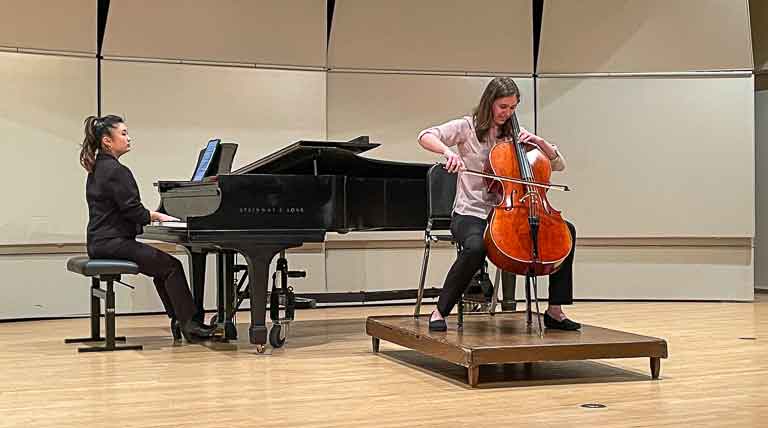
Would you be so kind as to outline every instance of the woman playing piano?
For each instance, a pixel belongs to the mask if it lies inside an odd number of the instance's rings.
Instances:
[[[488,215],[496,204],[495,195],[488,192],[483,178],[459,173],[464,169],[483,170],[488,160],[490,149],[498,139],[509,138],[512,126],[509,120],[520,101],[520,94],[516,83],[510,78],[497,77],[490,81],[485,89],[473,115],[452,120],[446,123],[423,130],[418,137],[419,144],[425,149],[445,157],[447,169],[451,172],[459,172],[451,226],[451,232],[462,248],[446,277],[437,305],[430,318],[429,329],[435,331],[447,330],[445,319],[459,300],[462,293],[485,259],[486,251],[483,237]],[[582,326],[567,318],[560,305],[572,304],[572,265],[574,253],[572,249],[559,270],[549,277],[549,304],[544,316],[545,327],[552,329],[577,330]],[[565,170],[565,161],[556,146],[522,128],[518,139],[535,146],[550,159],[553,171]],[[575,227],[567,222],[572,237],[575,243]]]
[[[80,163],[88,173],[86,183],[86,196],[89,212],[89,220],[87,230],[87,250],[90,258],[131,260],[137,264],[141,273],[152,277],[159,296],[171,321],[171,329],[175,339],[179,339],[177,330],[190,342],[212,336],[215,329],[193,320],[196,310],[181,263],[170,255],[153,247],[136,241],[135,237],[141,233],[142,227],[153,221],[169,221],[178,220],[173,217],[146,209],[141,202],[136,182],[129,168],[121,164],[118,159],[130,150],[131,139],[124,121],[119,116],[110,115],[99,118],[92,115],[85,119],[85,135],[80,154]]]

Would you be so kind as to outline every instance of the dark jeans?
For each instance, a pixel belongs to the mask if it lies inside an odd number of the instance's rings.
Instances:
[[[92,258],[131,260],[138,265],[140,273],[152,277],[159,296],[169,317],[184,321],[192,319],[196,310],[181,262],[172,256],[151,246],[126,238],[99,239],[88,244],[88,255]]]
[[[461,248],[457,257],[447,275],[439,297],[437,307],[441,315],[447,316],[458,302],[473,276],[481,268],[486,256],[486,250],[483,236],[488,221],[476,217],[456,214],[452,217],[451,231]],[[549,303],[553,305],[561,305],[572,304],[573,285],[572,272],[576,235],[574,226],[570,222],[566,222],[572,237],[573,247],[558,271],[549,276]]]

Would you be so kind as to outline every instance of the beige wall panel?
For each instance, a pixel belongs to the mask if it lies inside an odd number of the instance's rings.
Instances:
[[[752,43],[755,70],[768,70],[768,3],[764,0],[749,0]]]
[[[664,248],[657,247],[634,248],[630,247],[579,247],[577,251],[574,274],[574,299],[614,299],[721,300],[753,300],[753,278],[752,249],[748,247],[703,247],[699,248],[681,247]]]
[[[576,254],[574,295],[575,299],[612,299],[751,300],[753,296],[751,252],[750,247],[609,247],[579,246]],[[288,252],[290,268],[307,270],[307,279],[292,279],[291,284],[298,293],[321,292],[351,292],[417,288],[422,252],[421,248],[387,249],[330,249],[325,254]],[[67,316],[82,316],[88,313],[88,280],[65,270],[66,259],[79,254],[0,256],[0,269],[3,273],[5,298],[0,301],[0,319]],[[162,308],[150,278],[141,275],[124,277],[125,282],[136,286],[135,290],[117,286],[117,305],[119,313],[161,312]],[[433,250],[426,287],[441,287],[445,276],[455,257],[454,249],[444,247]],[[206,308],[215,309],[214,258],[209,256],[207,273]],[[538,291],[541,298],[548,297],[546,278],[540,278]],[[518,277],[516,298],[523,299],[523,279]],[[324,286],[324,263],[326,263],[328,287]],[[187,268],[186,257],[180,252],[176,254]],[[490,275],[494,279],[495,271],[491,266]],[[249,307],[246,300],[242,307]]]
[[[97,2],[93,0],[74,0],[60,1],[38,0],[0,0],[0,46],[7,47],[60,51],[90,53],[96,53],[97,39],[96,19],[97,13]]]
[[[373,0],[336,0],[328,54],[329,68],[340,68],[406,70],[422,70],[533,73],[531,1],[527,0],[480,0],[472,2],[436,0],[422,0],[415,2],[404,0],[377,1]]]
[[[538,73],[623,72],[672,72],[747,69],[752,69],[749,18],[746,0],[549,0],[544,2],[544,7]]]
[[[96,61],[90,59],[5,53],[0,53],[0,92],[2,99],[0,106],[0,149],[7,155],[0,157],[0,166],[7,183],[5,201],[0,217],[0,244],[83,242],[88,213],[84,197],[85,172],[79,165],[79,146],[83,138],[83,119],[96,111]]]
[[[755,169],[756,177],[756,195],[755,254],[755,287],[768,289],[768,91],[755,92],[755,137],[756,165]]]
[[[419,248],[364,249],[356,248],[354,249],[326,249],[327,288],[329,292],[349,292],[418,289],[423,249]],[[446,274],[455,258],[455,250],[448,248],[438,248],[432,251],[425,287],[430,288],[434,287],[441,288]]]
[[[752,249],[748,247],[713,246],[709,247],[653,246],[638,247],[626,246],[584,246],[578,245],[574,265],[574,299],[645,300],[735,300],[748,301],[753,299],[753,272]],[[549,277],[539,277],[538,282],[538,298],[549,298]],[[525,278],[517,275],[515,297],[522,301],[525,297]],[[493,281],[496,269],[491,267],[489,272]]]
[[[110,2],[109,18],[104,40],[103,55],[108,56],[154,58],[303,66],[324,66],[326,43],[326,11],[325,2],[320,0],[286,0],[278,2],[227,0],[213,2],[202,0],[165,0],[160,2],[148,0],[114,0]]]
[[[348,139],[360,135],[370,135],[372,141],[382,143],[381,147],[373,150],[365,155],[375,158],[404,161],[434,162],[440,160],[439,156],[425,151],[417,143],[417,134],[423,129],[465,115],[470,115],[491,77],[469,77],[420,75],[348,73],[328,72],[328,137],[335,139]],[[533,128],[533,84],[531,78],[516,78],[522,97],[522,103],[517,112],[522,126]]]
[[[240,167],[297,140],[325,138],[325,72],[272,70],[169,64],[104,61],[103,66],[103,111],[125,116],[133,140],[133,151],[120,160],[132,168],[146,205],[154,208],[160,200],[153,183],[160,179],[190,179],[199,151],[210,137],[216,137],[240,143],[232,169]]]
[[[751,300],[753,296],[753,278],[752,249],[748,247],[712,246],[695,247],[677,246],[666,247],[658,246],[589,246],[577,247],[574,268],[574,299],[679,300]],[[351,292],[413,289],[417,288],[423,251],[420,247],[404,248],[365,248],[327,249],[326,254],[328,292]],[[444,247],[433,249],[425,287],[442,287],[445,276],[456,256],[453,248]],[[548,298],[548,277],[540,277],[538,292],[540,298]],[[524,299],[524,277],[517,277],[516,298]],[[490,264],[489,273],[491,280],[495,280],[495,268]]]
[[[0,319],[73,316],[84,316],[89,314],[89,292],[90,280],[82,276],[67,271],[65,266],[69,258],[86,254],[29,254],[25,255],[8,255],[0,256],[0,270],[3,274],[4,299],[0,300]],[[115,286],[117,313],[143,313],[164,311],[151,278],[143,275],[123,275],[123,281],[136,287],[132,289],[121,286]],[[307,270],[307,278],[291,278],[289,284],[294,287],[297,293],[313,293],[325,291],[325,255],[320,251],[288,250],[287,256],[290,268],[294,270]],[[214,254],[207,258],[205,304],[207,310],[216,310],[216,262]],[[189,279],[188,258],[185,252],[179,251],[173,253],[181,262]],[[249,299],[242,303],[241,308],[249,308]],[[276,269],[274,260],[271,267],[271,273]],[[239,257],[238,262],[245,262]]]
[[[290,270],[301,270],[306,272],[306,277],[302,278],[289,278],[289,283],[298,294],[307,293],[318,293],[326,291],[326,279],[325,252],[321,250],[306,251],[301,249],[297,250],[287,250],[286,257]],[[270,272],[276,272],[276,256],[271,265]]]
[[[752,77],[725,77],[721,78],[540,78],[539,134],[559,145],[568,161],[566,174],[555,174],[553,181],[572,185],[573,193],[550,192],[552,202],[575,222],[580,235],[592,237],[752,237],[754,232],[754,122]]]
[[[86,254],[58,254],[44,255],[36,255],[0,256],[0,269],[3,273],[4,281],[4,299],[0,300],[0,319],[41,317],[84,316],[90,313],[89,292],[90,280],[86,277],[66,271],[66,263],[69,258]],[[163,312],[163,308],[151,279],[144,275],[123,276],[123,281],[135,287],[133,290],[116,284],[116,308],[119,313]],[[215,288],[209,288],[209,300],[212,296],[214,304],[209,306],[215,308]],[[215,276],[209,269],[207,282],[214,285]],[[187,269],[186,257],[179,253],[176,255]]]

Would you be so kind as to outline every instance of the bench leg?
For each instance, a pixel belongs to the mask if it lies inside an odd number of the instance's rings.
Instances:
[[[115,349],[115,305],[114,286],[112,280],[107,280],[107,287],[105,307],[105,317],[106,339],[105,346],[109,349]]]
[[[78,352],[97,352],[123,350],[139,350],[143,348],[142,345],[127,345],[115,346],[116,339],[115,335],[116,331],[115,322],[115,302],[114,285],[113,280],[109,279],[107,283],[105,299],[105,310],[106,338],[104,347],[98,347],[80,348]]]
[[[91,333],[90,337],[72,338],[65,339],[65,343],[84,343],[105,341],[105,338],[100,335],[100,325],[101,307],[99,293],[103,291],[100,288],[100,282],[98,278],[91,278],[90,299],[90,329]],[[122,336],[113,338],[117,341],[126,341],[125,337]]]
[[[78,352],[99,352],[125,350],[139,350],[143,349],[143,345],[116,345],[116,341],[125,341],[125,337],[116,337],[115,316],[115,304],[114,285],[113,280],[107,280],[107,285],[106,290],[99,289],[99,279],[93,277],[91,291],[91,337],[87,338],[71,339],[66,339],[64,343],[90,342],[105,341],[104,346],[84,347],[78,348]],[[105,301],[105,321],[106,337],[102,338],[100,335],[100,300],[103,297]]]
[[[94,340],[104,340],[100,335],[100,319],[101,309],[100,298],[92,292],[95,289],[100,289],[100,283],[98,278],[91,278],[92,282],[91,289],[91,298],[90,296],[91,304],[91,338]]]

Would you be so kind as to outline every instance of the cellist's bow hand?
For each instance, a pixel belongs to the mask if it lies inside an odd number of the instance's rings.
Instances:
[[[446,160],[445,169],[452,173],[456,173],[460,171],[465,170],[466,168],[460,156],[449,149],[446,149],[443,154]]]

